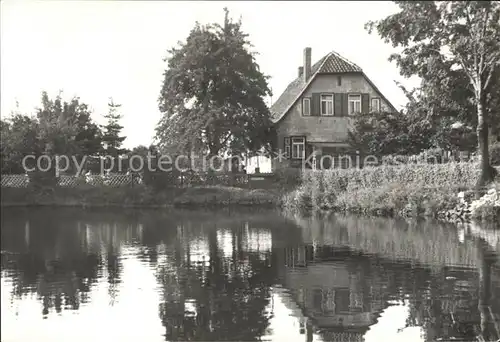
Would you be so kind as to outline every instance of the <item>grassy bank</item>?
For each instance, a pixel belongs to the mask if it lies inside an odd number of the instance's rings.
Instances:
[[[246,206],[263,206],[274,207],[278,206],[280,197],[278,192],[274,191],[258,189],[245,189],[233,187],[209,186],[203,187],[195,187],[186,189],[185,191],[175,198],[173,202],[174,206],[194,206],[198,207],[215,206],[229,206],[233,205]]]
[[[451,163],[447,164],[419,164],[392,166],[368,167],[361,169],[340,169],[304,172],[301,184],[297,189],[284,196],[283,203],[287,209],[305,211],[303,210],[319,209],[376,215],[391,215],[438,217],[441,212],[455,209],[459,202],[457,195],[459,191],[464,191],[467,198],[471,198],[475,184],[480,171],[476,164],[468,163]],[[489,221],[500,215],[496,209],[492,209],[490,215],[486,217]]]
[[[160,191],[155,191],[143,186],[134,187],[96,187],[58,188],[41,190],[32,188],[3,188],[1,192],[1,203],[2,207],[23,206],[58,206],[81,207],[145,207],[158,208],[174,206],[194,207],[257,206],[275,206],[280,196],[270,191],[244,189],[221,186],[209,187],[197,187],[182,189],[173,188]]]

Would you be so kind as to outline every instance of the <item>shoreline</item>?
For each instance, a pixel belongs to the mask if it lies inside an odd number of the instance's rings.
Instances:
[[[46,202],[7,202],[1,201],[0,208],[66,208],[89,209],[104,209],[108,208],[113,209],[186,209],[190,210],[197,209],[246,209],[250,208],[261,209],[268,209],[290,211],[290,209],[286,209],[280,204],[265,202],[258,203],[240,202],[226,203],[205,201],[207,202],[198,202],[194,201],[190,202],[178,203],[174,202],[162,204],[139,204],[117,203],[90,203]],[[381,209],[375,212],[369,212],[369,210],[346,210],[339,208],[317,209],[311,208],[306,210],[294,210],[294,212],[308,216],[316,213],[327,214],[356,215],[355,216],[370,218],[396,218],[420,220],[436,220],[444,223],[459,224],[463,224],[476,222],[490,224],[496,221],[479,221],[460,218],[452,219],[444,217],[435,217],[421,214],[415,215],[405,215],[398,212],[394,212],[391,208]]]
[[[166,189],[162,191],[152,191],[144,187],[126,188],[59,188],[42,191],[31,188],[2,188],[0,206],[1,208],[24,207],[28,208],[41,207],[104,208],[146,208],[154,209],[177,208],[213,208],[217,209],[241,207],[270,208],[275,209],[279,207],[280,195],[277,191],[258,189],[246,189],[220,186],[212,187],[206,186],[181,189]]]
[[[385,203],[379,203],[374,207],[367,206],[367,203],[355,203],[357,206],[315,206],[310,200],[291,203],[287,203],[286,197],[297,191],[286,192],[282,190],[247,189],[218,186],[208,186],[179,189],[169,189],[153,192],[145,188],[58,188],[46,192],[28,188],[3,188],[1,194],[0,208],[78,208],[85,209],[89,208],[138,209],[188,209],[192,210],[203,209],[217,210],[222,209],[270,209],[286,211],[308,215],[316,213],[327,213],[370,217],[416,219],[427,219],[456,224],[476,222],[494,223],[497,221],[488,217],[482,220],[477,220],[468,216],[449,214],[437,208],[430,210],[422,210],[422,208],[403,206],[399,207],[389,206]],[[440,196],[450,196],[447,191],[439,192]]]

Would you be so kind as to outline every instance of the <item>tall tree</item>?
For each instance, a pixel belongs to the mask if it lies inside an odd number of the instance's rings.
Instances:
[[[22,160],[26,155],[38,156],[42,154],[46,154],[52,157],[56,155],[74,156],[79,160],[85,156],[95,155],[101,148],[100,128],[91,120],[91,113],[86,104],[80,102],[79,98],[75,97],[68,102],[62,100],[61,93],[52,100],[46,92],[42,92],[41,105],[36,111],[36,116],[32,117],[24,115],[18,112],[13,114],[10,118],[2,121],[2,142],[1,146],[2,154],[2,172],[23,173]]]
[[[453,74],[458,74],[468,80],[468,90],[472,92],[477,121],[478,146],[481,156],[481,174],[478,180],[478,186],[482,186],[493,180],[495,172],[489,163],[488,139],[491,111],[490,102],[494,101],[493,94],[494,85],[500,62],[500,5],[498,1],[410,1],[395,1],[401,11],[381,20],[367,23],[367,28],[370,32],[375,28],[380,36],[395,47],[401,48],[401,52],[391,55],[390,60],[395,60],[400,69],[401,74],[408,77],[414,75],[420,76],[425,84],[436,84],[438,79],[444,85],[449,84]]]
[[[32,155],[38,155],[42,152],[44,147],[39,139],[38,133],[39,129],[38,122],[35,118],[20,114],[16,114],[12,117],[1,121],[1,172],[6,173],[19,174],[25,172],[22,165],[22,161],[25,156]],[[26,165],[31,168],[34,165]],[[32,162],[31,159],[26,162]]]
[[[44,144],[44,153],[51,155],[72,155],[75,151],[75,146],[74,141],[76,133],[76,117],[66,110],[66,105],[63,101],[60,93],[53,100],[49,98],[48,93],[42,91],[41,106],[37,110],[37,117],[39,124],[39,138]]]
[[[46,143],[45,153],[62,154],[80,156],[89,155],[93,155],[99,152],[101,148],[101,132],[97,124],[93,122],[90,111],[87,104],[81,102],[78,97],[73,97],[69,102],[63,101],[60,93],[55,99],[50,99],[47,93],[42,92],[41,106],[37,111],[40,139]]]
[[[255,150],[268,145],[272,136],[270,129],[271,125],[270,114],[264,98],[271,93],[267,83],[268,77],[261,72],[255,60],[255,54],[249,51],[250,45],[246,35],[241,29],[241,21],[235,22],[230,18],[228,10],[224,8],[225,14],[223,25],[215,24],[202,26],[197,23],[190,33],[185,43],[181,43],[179,47],[169,50],[170,56],[166,59],[168,67],[164,74],[164,78],[159,100],[159,107],[163,115],[156,129],[159,146],[163,149],[169,148],[184,152],[196,150],[213,155],[228,152],[232,154],[241,153],[246,150]]]
[[[122,144],[126,137],[121,135],[123,127],[119,122],[122,116],[118,111],[121,106],[120,104],[115,104],[111,98],[108,104],[108,113],[104,116],[107,120],[107,124],[103,126],[103,136],[102,140],[104,145],[104,153],[109,156],[115,157],[115,158],[119,156],[128,150],[121,148]]]
[[[365,155],[373,155],[379,157],[392,154],[401,155],[410,155],[417,154],[423,150],[432,147],[431,142],[432,128],[429,123],[407,113],[396,113],[381,112],[379,113],[360,114],[354,119],[353,128],[349,132],[349,141],[351,146]]]

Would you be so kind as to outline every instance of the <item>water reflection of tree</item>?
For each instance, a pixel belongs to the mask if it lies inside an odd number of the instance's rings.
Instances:
[[[122,269],[120,255],[120,246],[134,237],[134,221],[128,217],[122,218],[104,213],[44,209],[2,216],[2,253],[2,270],[6,271],[13,284],[13,295],[18,297],[35,291],[43,304],[43,314],[47,315],[52,307],[57,313],[64,309],[78,309],[81,304],[88,301],[93,286],[106,270],[109,293],[112,301],[116,295]],[[25,232],[29,225],[29,235]]]
[[[216,227],[207,227],[206,239],[209,249],[204,261],[190,262],[181,256],[185,253],[189,254],[189,244],[176,243],[172,247],[174,260],[168,265],[164,265],[159,277],[164,289],[164,301],[160,306],[160,316],[166,328],[166,340],[257,340],[264,334],[269,322],[265,312],[266,307],[269,303],[270,289],[273,279],[273,267],[269,267],[269,259],[261,258],[258,253],[250,253],[242,249],[242,230],[232,230],[233,252],[229,257],[222,257],[217,242]],[[184,244],[188,251],[182,250]]]
[[[464,340],[476,340],[480,335],[487,341],[492,341],[498,339],[498,320],[494,318],[499,316],[500,310],[499,301],[500,289],[496,288],[496,294],[492,284],[491,276],[492,272],[499,273],[498,266],[494,266],[498,260],[484,245],[478,244],[477,249],[480,265],[479,269],[449,268],[443,269],[439,272],[433,272],[426,277],[418,276],[414,278],[416,289],[410,297],[410,316],[407,322],[407,326],[420,326],[424,328],[427,341],[433,341],[440,338],[446,340],[452,338],[460,338]]]
[[[494,286],[493,279],[493,272],[496,271],[496,276],[498,276],[498,257],[490,248],[486,242],[481,239],[477,238],[476,243],[477,245],[478,257],[481,261],[479,267],[479,293],[478,308],[481,317],[480,326],[480,335],[486,340],[495,340],[500,339],[500,320],[496,317],[500,317],[500,290],[498,286]]]
[[[92,283],[96,281],[99,271],[100,259],[99,255],[83,251],[75,221],[70,220],[60,220],[48,215],[42,219],[36,216],[24,222],[17,220],[2,223],[2,250],[8,251],[5,257],[8,261],[2,264],[9,272],[14,273],[9,277],[13,280],[14,296],[20,296],[35,291],[43,304],[43,314],[48,314],[50,307],[55,308],[56,312],[60,312],[63,308],[78,309],[81,303],[86,301]],[[29,225],[30,234],[29,241],[25,239],[23,227]],[[4,242],[3,237],[9,238]]]
[[[423,328],[426,340],[431,341],[439,339],[457,339],[474,340],[481,335],[487,340],[498,339],[498,319],[500,312],[499,293],[493,293],[495,288],[500,293],[500,283],[493,285],[491,273],[496,272],[498,277],[498,257],[495,257],[483,247],[479,247],[469,241],[461,244],[453,227],[426,222],[422,224],[410,223],[404,221],[339,217],[328,218],[318,217],[294,219],[302,227],[305,240],[321,244],[358,247],[365,252],[378,254],[382,259],[372,256],[370,263],[357,261],[358,265],[366,269],[361,277],[370,284],[372,306],[376,308],[375,301],[393,299],[407,302],[410,307],[410,313],[405,326],[419,326]]]

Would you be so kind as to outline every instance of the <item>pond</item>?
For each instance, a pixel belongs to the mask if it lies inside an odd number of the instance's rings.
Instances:
[[[479,237],[466,229],[427,221],[418,222],[390,219],[350,217],[337,215],[304,217],[269,211],[220,211],[33,209],[2,209],[1,226],[1,309],[2,341],[325,341],[414,341],[498,339],[500,326],[500,261],[498,255],[498,240]]]

